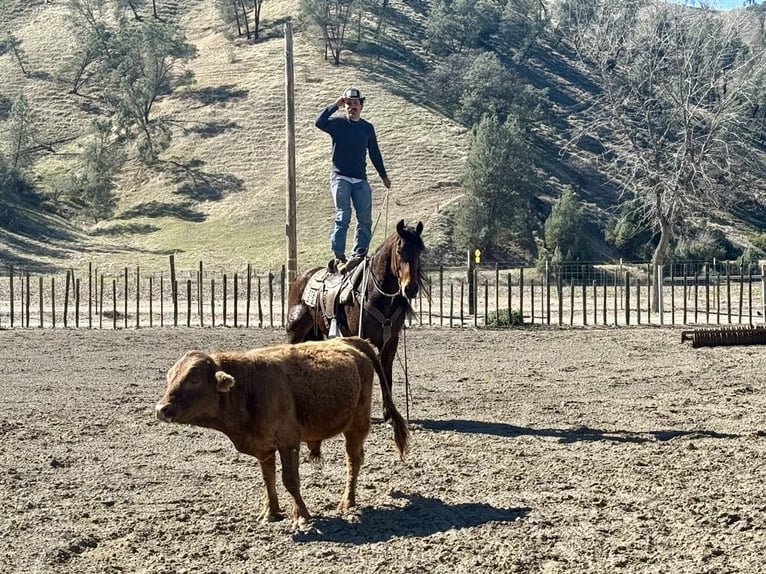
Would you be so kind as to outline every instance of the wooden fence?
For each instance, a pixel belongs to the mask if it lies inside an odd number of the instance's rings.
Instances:
[[[558,267],[543,271],[527,268],[503,269],[488,266],[471,268],[441,267],[427,270],[426,287],[413,302],[415,317],[410,319],[410,326],[474,327],[495,325],[499,315],[505,317],[509,308],[527,324],[554,326],[707,325],[754,325],[764,322],[764,270],[748,269],[729,263],[696,263],[673,264],[654,271],[647,265],[598,265]],[[59,276],[38,276],[10,267],[0,278],[0,328],[91,328],[104,329],[170,327],[285,327],[287,286],[285,271],[257,273],[250,267],[229,274],[199,264],[196,269],[176,271],[172,255],[168,273],[143,274],[138,267],[115,274],[102,273],[90,266],[80,274],[71,269]],[[650,303],[654,290],[660,289],[659,310],[652,310]]]

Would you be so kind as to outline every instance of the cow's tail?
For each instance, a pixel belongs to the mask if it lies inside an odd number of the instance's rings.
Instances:
[[[341,340],[365,354],[372,362],[377,373],[381,388],[383,405],[389,413],[391,418],[390,422],[393,428],[395,441],[401,460],[404,460],[405,456],[408,451],[409,435],[408,427],[406,422],[395,406],[388,382],[381,363],[375,349],[369,341],[358,337],[348,337]]]

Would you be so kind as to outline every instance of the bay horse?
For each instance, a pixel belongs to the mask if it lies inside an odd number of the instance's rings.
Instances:
[[[339,306],[336,314],[338,331],[343,336],[359,335],[368,340],[377,348],[389,391],[392,387],[392,369],[398,346],[400,332],[408,314],[412,314],[411,301],[424,286],[424,277],[419,259],[425,247],[422,238],[423,223],[419,221],[415,227],[406,226],[404,220],[400,220],[394,232],[360,265],[361,271],[357,273],[349,272],[348,282],[356,279],[350,299]],[[309,282],[322,278],[323,283],[338,283],[340,274],[322,271],[323,267],[315,267],[304,272],[291,284],[288,294],[288,306],[286,326],[288,343],[297,343],[309,340],[321,340],[330,336],[330,326],[326,312],[322,310],[318,299],[312,304],[307,303],[304,293]],[[389,419],[388,411],[384,409],[383,413],[385,421]],[[361,314],[362,330],[358,329]],[[360,311],[360,301],[364,307]]]

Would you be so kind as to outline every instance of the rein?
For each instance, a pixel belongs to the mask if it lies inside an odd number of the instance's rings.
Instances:
[[[393,309],[391,315],[387,317],[372,303],[370,299],[365,300],[367,289],[367,281],[371,278],[374,289],[381,295],[388,298],[393,302],[401,294],[400,290],[393,293],[388,293],[383,290],[373,271],[372,266],[368,263],[374,258],[374,254],[369,261],[365,261],[365,266],[363,279],[361,287],[360,308],[359,331],[359,336],[362,337],[363,317],[363,313],[368,313],[376,319],[381,325],[383,329],[383,348],[387,344],[391,337],[391,328],[393,323],[398,320],[400,316],[405,310],[408,305],[396,305]]]

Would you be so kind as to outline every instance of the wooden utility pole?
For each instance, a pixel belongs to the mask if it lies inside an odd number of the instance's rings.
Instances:
[[[296,187],[295,132],[294,85],[292,23],[288,22],[284,24],[285,44],[285,74],[286,120],[287,167],[286,172],[287,207],[286,213],[287,217],[286,224],[287,248],[287,271],[289,285],[293,282],[297,275],[297,250],[296,227]]]

